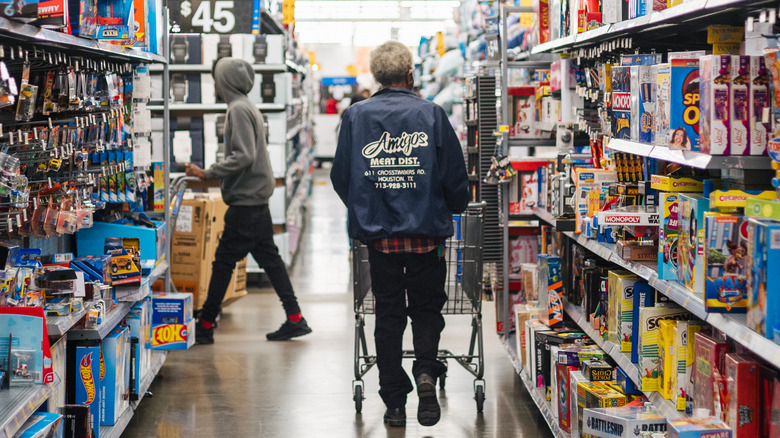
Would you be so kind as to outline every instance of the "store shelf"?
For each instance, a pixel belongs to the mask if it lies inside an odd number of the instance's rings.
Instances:
[[[603,350],[623,369],[631,380],[639,387],[641,387],[639,371],[637,365],[631,362],[629,358],[625,353],[620,351],[620,346],[602,338],[596,330],[590,326],[586,320],[582,309],[578,306],[565,302],[564,307],[566,312],[585,333]],[[684,414],[676,409],[675,404],[670,400],[665,399],[659,392],[644,392],[644,394],[659,412],[660,414],[669,419],[683,418]]]
[[[130,310],[132,304],[124,302],[120,302],[111,312],[109,312],[104,321],[96,327],[91,329],[77,328],[73,329],[68,332],[69,339],[80,340],[97,340],[102,339],[112,330],[117,326]]]
[[[621,139],[613,139],[608,144],[608,148],[618,151],[662,160],[702,169],[722,169],[726,168],[745,169],[771,169],[771,160],[765,156],[714,156],[698,152],[670,148],[665,146],[645,144]]]
[[[267,11],[265,9],[261,9],[261,34],[286,34],[284,26],[277,20]]]
[[[138,405],[145,395],[154,379],[155,379],[163,365],[167,357],[168,351],[162,350],[150,350],[150,354],[152,354],[152,363],[151,367],[141,382],[139,390],[139,397],[137,401],[130,401],[133,410],[137,409]]]
[[[205,73],[211,73],[213,66],[204,64],[169,64],[168,66],[169,72],[174,73],[178,72]],[[252,66],[255,72],[286,72],[289,67],[285,64],[254,64]],[[165,68],[161,65],[155,65],[150,65],[149,72],[162,72]]]
[[[189,104],[185,103],[181,103],[177,104],[169,104],[169,111],[188,112],[223,112],[227,110],[227,104],[201,104],[193,103]],[[259,111],[284,111],[287,107],[282,104],[255,104]],[[151,111],[163,111],[164,109],[163,105],[148,105],[147,109]]]
[[[35,384],[10,388],[10,389],[0,391],[0,438],[12,438],[25,422],[48,398],[52,394],[56,391],[61,383],[61,380],[55,376],[55,382],[50,384],[43,385]]]
[[[543,221],[553,226],[560,231],[574,231],[576,223],[574,219],[560,219],[553,217],[551,213],[543,209],[537,208],[533,208],[534,215]]]
[[[120,438],[122,434],[131,420],[134,414],[132,407],[128,406],[123,412],[113,426],[100,426],[100,432],[99,434],[100,438]]]
[[[286,138],[288,141],[291,140],[300,133],[303,128],[303,124],[298,124],[288,131]]]
[[[58,47],[68,50],[73,50],[96,56],[103,56],[116,61],[158,63],[165,63],[166,59],[159,55],[149,53],[136,49],[131,49],[91,39],[83,38],[47,29],[43,29],[32,25],[18,22],[0,17],[0,34],[13,39],[38,44],[44,43],[50,46]]]
[[[556,139],[552,138],[553,139],[547,138],[549,139],[509,139],[508,142],[509,147],[556,147]]]
[[[48,337],[58,337],[63,335],[75,325],[85,315],[87,310],[86,308],[82,308],[81,310],[74,312],[69,315],[59,316],[46,316],[47,326]]]
[[[515,68],[538,69],[549,69],[551,64],[552,60],[546,61],[542,60],[538,61],[528,60],[530,61],[507,61],[507,68]]]
[[[294,62],[290,60],[285,60],[285,64],[290,71],[293,72],[299,73],[304,75],[308,73],[308,70],[303,66],[299,65]]]
[[[656,31],[663,29],[663,35],[667,37],[690,31],[692,25],[691,21],[702,20],[707,20],[719,15],[725,15],[736,10],[744,11],[755,10],[775,4],[773,0],[693,0],[673,7],[644,16],[597,28],[593,30],[544,43],[538,45],[531,50],[532,55],[547,52],[561,52],[591,45],[619,37],[645,32]]]

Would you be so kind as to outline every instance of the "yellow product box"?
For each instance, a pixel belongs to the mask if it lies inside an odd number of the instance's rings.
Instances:
[[[678,177],[680,178],[658,175],[651,175],[651,188],[662,191],[669,192],[703,192],[703,181],[698,179],[685,177]]]
[[[641,307],[639,310],[638,327],[635,328],[639,342],[638,349],[640,378],[641,384],[639,389],[643,391],[661,391],[661,375],[662,374],[660,352],[660,322],[664,320],[676,320],[685,321],[693,319],[693,315],[686,310],[676,306],[666,306],[658,305],[654,307]]]
[[[721,191],[723,190],[715,190],[710,195],[710,202],[709,204],[711,209],[736,208],[745,208],[747,203],[747,198],[752,198],[769,200],[776,199],[777,195],[776,191],[771,190],[760,192],[748,192],[737,190]]]
[[[672,320],[661,320],[659,323],[659,349],[660,369],[661,373],[660,378],[661,383],[659,391],[664,398],[671,400],[676,394],[673,385],[676,375],[676,371],[678,363],[677,356],[674,349],[674,331],[677,327],[678,321]]]
[[[740,49],[741,45],[738,43],[717,43],[712,45],[712,55],[740,55]]]
[[[720,44],[727,43],[738,44],[742,42],[744,38],[745,28],[741,26],[717,25],[712,25],[707,27],[707,44]]]
[[[620,347],[620,352],[630,352],[633,332],[633,294],[634,284],[640,279],[636,275],[627,271],[615,270],[609,271],[608,278],[608,295],[609,299],[608,308],[608,330],[609,340]]]
[[[692,370],[693,362],[694,358],[692,344],[689,347],[688,339],[693,339],[696,333],[701,331],[702,325],[694,321],[678,321],[673,330],[673,349],[677,359],[676,371],[672,376],[672,387],[676,393],[673,399],[677,410],[681,411],[685,410],[686,400],[686,395],[691,388]]]
[[[577,383],[576,395],[577,393],[577,422],[579,432],[584,430],[583,423],[584,409],[589,408],[608,408],[621,407],[626,404],[626,396],[607,385],[603,382],[594,382],[586,381]],[[592,435],[584,434],[580,434],[584,438],[588,438]]]

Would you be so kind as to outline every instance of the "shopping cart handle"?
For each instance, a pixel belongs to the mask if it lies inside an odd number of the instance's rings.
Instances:
[[[486,207],[486,201],[482,201],[478,202],[470,202],[468,205],[468,209],[481,209],[485,207]]]
[[[177,177],[172,181],[171,186],[171,193],[175,193],[182,189],[186,187],[187,183],[191,181],[200,181],[201,179],[197,177],[183,175]]]

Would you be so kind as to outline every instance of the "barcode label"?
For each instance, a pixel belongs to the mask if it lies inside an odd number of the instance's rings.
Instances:
[[[770,230],[770,249],[780,249],[780,230]]]

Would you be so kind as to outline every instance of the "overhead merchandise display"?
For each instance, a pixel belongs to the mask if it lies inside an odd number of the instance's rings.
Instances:
[[[193,163],[205,169],[213,164],[223,152],[223,129],[227,105],[216,96],[211,72],[216,61],[223,57],[235,57],[249,61],[255,71],[254,86],[248,95],[265,117],[268,151],[277,185],[269,203],[275,230],[275,242],[288,266],[297,251],[304,220],[304,205],[310,191],[312,179],[313,141],[312,132],[314,85],[309,76],[308,56],[298,46],[296,41],[280,22],[264,9],[252,12],[250,3],[203,2],[178,1],[171,4],[171,22],[170,53],[167,78],[170,82],[170,94],[163,93],[164,74],[161,68],[152,69],[152,103],[149,107],[154,113],[152,139],[153,145],[162,144],[166,135],[171,144],[172,172],[183,172],[186,163]],[[192,261],[183,255],[174,259],[173,277],[179,289],[203,295],[194,305],[199,309],[207,286],[210,269],[211,258],[196,258]],[[221,229],[195,229],[184,227],[175,232],[173,250],[193,239],[200,241],[210,234],[221,235]],[[165,133],[162,100],[170,99],[170,134]],[[207,215],[216,217],[224,214],[225,204],[220,199],[211,203],[216,210]],[[263,272],[250,257],[246,263],[246,272],[253,273]],[[193,207],[189,204],[209,202],[201,200],[184,201],[188,211]],[[242,282],[240,273],[234,281]]]
[[[24,436],[44,426],[56,436],[120,436],[165,360],[167,349],[187,349],[194,340],[191,296],[175,294],[152,294],[152,284],[159,281],[167,291],[169,283],[168,231],[171,215],[167,207],[168,151],[151,147],[151,113],[147,105],[151,97],[150,65],[167,63],[165,13],[160,2],[84,2],[8,3],[0,20],[0,235],[0,283],[0,436]]]
[[[727,0],[676,2],[540,2],[535,5],[529,48],[517,57],[529,60],[552,53],[549,68],[550,97],[561,109],[552,129],[557,149],[551,158],[522,158],[524,150],[511,151],[509,159],[518,175],[508,182],[500,212],[505,236],[505,282],[520,293],[500,296],[507,304],[497,318],[511,321],[501,336],[508,354],[555,436],[648,436],[684,436],[722,430],[729,437],[777,437],[775,425],[780,354],[773,269],[778,267],[773,236],[779,235],[777,162],[778,90],[780,86],[774,25],[778,12],[770,2]],[[513,229],[512,215],[529,207],[540,223],[534,264],[523,263],[522,255],[533,251]],[[510,133],[518,114],[511,87],[504,90],[503,123]],[[532,77],[535,97],[544,96],[546,67],[540,66]],[[511,68],[514,61],[504,58],[502,68]],[[514,9],[506,7],[500,16],[505,19]],[[500,39],[509,39],[505,26]]]

